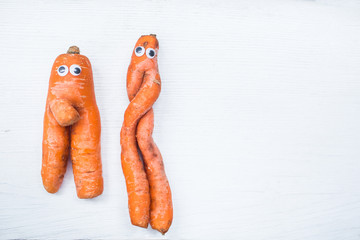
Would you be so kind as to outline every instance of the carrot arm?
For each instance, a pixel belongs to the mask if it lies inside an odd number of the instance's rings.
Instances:
[[[128,69],[127,78],[127,91],[128,97],[130,101],[135,97],[140,88],[144,78],[145,73],[145,69],[142,68],[142,67],[135,64],[130,64]]]
[[[123,127],[127,128],[130,127],[136,127],[139,120],[152,106],[157,99],[160,93],[161,88],[156,77],[151,78],[149,74],[144,80],[144,84],[138,92],[135,97],[130,103],[125,112]]]
[[[79,120],[80,116],[77,110],[72,106],[71,102],[65,99],[54,99],[54,100],[50,102],[50,109],[59,125],[65,127],[65,126],[69,126],[73,124]]]

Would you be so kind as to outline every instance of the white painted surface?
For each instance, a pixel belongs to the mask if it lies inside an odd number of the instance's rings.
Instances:
[[[294,239],[335,240],[360,239],[360,36],[360,1],[302,1],[298,0],[248,1],[27,1],[2,0],[0,4],[0,230],[0,239],[145,239],[263,239],[290,240]],[[102,151],[105,188],[103,195],[93,200],[79,200],[76,196],[72,173],[69,167],[60,191],[52,196],[43,189],[40,175],[41,159],[42,121],[50,71],[54,59],[74,43],[92,61],[97,98],[102,120]],[[125,87],[126,72],[133,46],[140,34],[156,33],[160,42],[159,62],[163,85],[162,93],[154,108],[156,120],[154,138],[162,152],[173,193],[174,207],[174,219],[172,227],[165,237],[150,229],[140,229],[130,225],[127,207],[127,197],[120,162],[119,134],[125,109],[128,103]]]

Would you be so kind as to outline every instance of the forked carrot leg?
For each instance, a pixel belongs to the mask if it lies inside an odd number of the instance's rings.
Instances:
[[[150,223],[152,228],[157,230],[164,234],[166,233],[171,225],[173,216],[172,199],[170,187],[165,173],[163,161],[161,154],[152,137],[152,135],[154,124],[154,113],[151,108],[140,120],[137,127],[137,141],[143,157],[147,176],[149,182],[150,188],[151,203],[150,210]]]
[[[103,190],[102,165],[101,161],[100,136],[101,130],[99,113],[96,106],[88,109],[82,109],[80,112],[80,120],[71,127],[71,156],[73,167],[73,171],[78,198],[93,198],[101,194]]]
[[[149,222],[150,208],[150,198],[149,185],[144,168],[137,150],[137,146],[135,133],[137,124],[139,120],[151,107],[157,98],[160,91],[159,87],[154,85],[150,83],[140,90],[141,94],[136,95],[127,108],[125,114],[125,118],[121,132],[121,159],[123,172],[125,177],[128,195],[128,201],[130,217],[132,224],[137,226],[146,228]],[[142,95],[148,95],[151,99],[144,99]]]
[[[49,106],[47,106],[44,118],[44,123],[43,140],[42,147],[43,151],[42,158],[42,167],[41,172],[43,183],[44,188],[50,193],[56,193],[60,187],[62,183],[66,169],[69,151],[69,132],[68,128],[63,127],[58,124],[51,112]]]

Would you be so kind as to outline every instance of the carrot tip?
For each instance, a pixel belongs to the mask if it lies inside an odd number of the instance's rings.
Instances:
[[[75,46],[70,46],[67,52],[67,54],[80,54],[80,52],[79,47]]]
[[[148,228],[148,222],[140,221],[141,222],[136,222],[131,220],[132,225],[143,228]]]

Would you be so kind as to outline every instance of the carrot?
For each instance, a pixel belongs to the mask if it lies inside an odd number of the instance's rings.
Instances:
[[[171,191],[165,172],[162,157],[160,152],[153,140],[152,135],[154,124],[154,115],[152,107],[160,94],[161,86],[161,79],[158,71],[157,54],[159,45],[155,35],[151,34],[140,37],[136,44],[128,70],[127,81],[127,91],[130,103],[125,112],[124,122],[121,130],[122,162],[123,171],[125,176],[129,201],[129,207],[130,217],[133,225],[147,228],[149,220],[152,228],[157,230],[164,234],[167,232],[172,222],[173,213]],[[138,145],[143,157],[144,164],[142,163],[139,155],[137,146]]]
[[[75,46],[71,46],[66,54],[63,54],[57,57],[53,65],[49,82],[48,96],[47,96],[44,120],[42,167],[41,173],[44,187],[49,193],[56,193],[61,186],[66,169],[67,162],[70,151],[73,167],[73,171],[78,198],[92,198],[100,195],[103,191],[103,185],[102,170],[100,150],[100,138],[101,130],[100,117],[95,97],[91,65],[87,57],[79,54],[79,48]]]

